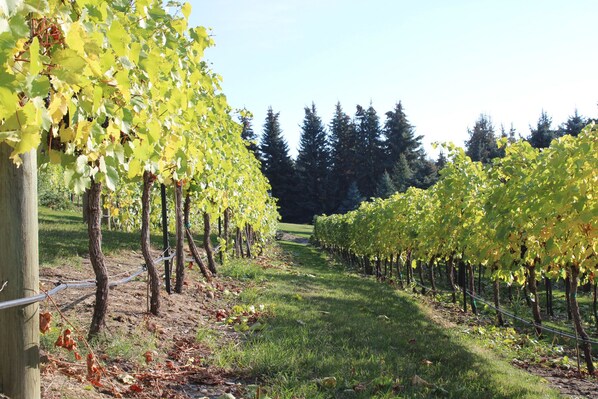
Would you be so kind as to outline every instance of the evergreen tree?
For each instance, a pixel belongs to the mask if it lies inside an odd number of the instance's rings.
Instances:
[[[297,158],[296,165],[298,180],[298,186],[300,210],[301,213],[299,217],[301,222],[311,222],[313,216],[324,212],[326,208],[328,190],[329,160],[330,154],[325,130],[321,120],[317,113],[315,105],[313,102],[311,107],[305,107],[305,114],[300,141],[299,153]]]
[[[376,189],[376,196],[384,199],[388,198],[398,191],[391,178],[387,171],[385,170],[381,177]]]
[[[408,162],[406,156],[407,155],[403,153],[399,155],[398,159],[393,168],[392,177],[393,183],[398,192],[402,192],[406,191],[409,186],[411,185],[413,177],[413,171]]]
[[[376,189],[376,183],[383,172],[385,167],[383,162],[384,155],[379,118],[371,103],[367,110],[358,105],[355,117],[356,122],[357,138],[358,147],[357,159],[358,167],[356,171],[356,180],[361,193],[367,198],[374,196]]]
[[[404,154],[406,159],[410,166],[417,159],[423,155],[423,150],[421,146],[421,141],[424,136],[416,136],[414,127],[409,122],[406,116],[401,102],[395,105],[395,109],[386,113],[386,119],[384,127],[384,133],[386,137],[386,155],[387,159],[386,163],[388,167],[393,167],[398,160],[400,155]]]
[[[346,195],[339,207],[337,212],[343,214],[356,209],[360,206],[359,205],[364,199],[359,190],[357,184],[354,180],[350,185]]]
[[[332,212],[336,211],[349,189],[351,182],[356,181],[357,161],[357,137],[355,127],[350,117],[343,111],[340,103],[337,102],[334,115],[329,127],[330,136],[331,158],[331,171],[329,191],[329,205],[327,211]]]
[[[427,189],[438,181],[438,170],[434,161],[427,159],[424,155],[415,161],[413,171],[413,176],[411,180],[410,185],[419,188],[423,189]]]
[[[243,139],[247,141],[247,148],[259,159],[258,138],[254,131],[252,127],[252,118],[248,112],[244,110],[241,114],[239,118],[242,128],[241,135]]]
[[[551,129],[552,120],[543,109],[538,121],[536,129],[534,129],[530,126],[531,134],[526,139],[532,147],[537,148],[545,148],[549,146],[552,139],[556,137],[556,133],[558,133]]]
[[[579,135],[579,134],[588,123],[588,120],[582,116],[579,115],[577,109],[575,109],[574,115],[569,116],[568,120],[563,124],[560,128],[561,135],[567,134],[575,137]]]
[[[517,133],[512,123],[508,132],[505,130],[504,125],[501,124],[501,138],[506,138],[509,143],[513,143],[517,141],[516,135]]]
[[[272,196],[279,199],[280,214],[284,221],[297,221],[296,200],[296,178],[293,161],[290,157],[288,145],[282,136],[282,132],[279,123],[279,113],[274,113],[270,106],[266,117],[260,147],[260,152],[262,163],[262,170],[264,174],[268,179],[272,188],[271,192]]]
[[[466,148],[466,154],[474,161],[478,161],[486,164],[490,163],[493,158],[500,156],[500,152],[496,142],[494,127],[489,116],[481,114],[479,118],[475,123],[473,130],[468,129],[469,139],[465,142]]]
[[[446,157],[442,151],[441,151],[435,164],[438,172],[444,168],[448,161],[447,157]]]

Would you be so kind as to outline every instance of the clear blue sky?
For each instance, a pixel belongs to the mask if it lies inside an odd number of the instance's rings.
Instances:
[[[223,79],[223,90],[233,108],[246,108],[254,114],[254,129],[260,136],[268,106],[280,113],[281,126],[294,156],[297,149],[305,107],[314,102],[326,126],[330,122],[337,100],[348,114],[353,115],[357,104],[367,106],[371,101],[381,118],[400,100],[417,134],[424,135],[425,150],[432,153],[430,143],[437,141],[452,141],[460,145],[468,138],[467,132],[481,113],[490,115],[498,132],[502,122],[507,130],[512,123],[522,137],[529,135],[529,125],[535,125],[543,108],[553,118],[553,127],[563,122],[577,108],[581,115],[598,117],[598,62],[596,17],[598,13],[598,0],[431,0],[427,1],[378,0],[192,0],[191,24],[210,27],[217,46],[206,51],[206,57]]]

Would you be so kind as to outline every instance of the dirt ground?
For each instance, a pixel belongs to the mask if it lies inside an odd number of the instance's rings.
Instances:
[[[65,348],[46,348],[42,353],[42,397],[46,399],[127,397],[144,398],[216,398],[228,392],[239,398],[243,391],[242,384],[226,371],[210,365],[208,361],[212,349],[196,339],[198,329],[202,326],[222,330],[220,336],[233,340],[237,339],[235,333],[218,321],[217,310],[227,305],[243,288],[239,282],[220,277],[215,278],[212,283],[203,282],[197,270],[187,270],[183,294],[161,294],[161,316],[151,316],[148,312],[146,272],[130,283],[114,287],[110,292],[106,328],[100,339],[105,347],[121,341],[121,352],[130,352],[129,356],[112,356],[109,351],[95,350],[94,354],[99,361],[90,366],[101,366],[99,384],[90,383],[87,357],[89,352],[84,341],[92,314],[94,301],[94,288],[83,290],[68,289],[57,294],[54,299],[60,311],[48,300],[41,305],[41,312],[48,311],[52,313],[51,332],[58,335],[67,328],[74,330],[68,323],[78,328],[72,334],[82,359],[78,360]],[[91,265],[85,260],[80,271],[68,266],[43,270],[40,277],[46,290],[53,288],[54,283],[89,279],[93,277]],[[121,279],[139,269],[143,262],[141,254],[130,252],[106,259],[111,281]],[[92,349],[99,347],[92,343]]]

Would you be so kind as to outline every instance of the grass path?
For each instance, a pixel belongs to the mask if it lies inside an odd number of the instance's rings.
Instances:
[[[265,287],[244,293],[241,298],[248,304],[263,303],[272,314],[264,320],[268,328],[250,336],[242,346],[231,347],[221,352],[220,359],[222,364],[237,367],[267,388],[270,397],[291,398],[387,398],[394,397],[417,398],[441,397],[460,398],[551,398],[560,396],[538,378],[519,370],[485,350],[478,347],[466,335],[440,326],[429,318],[424,310],[409,295],[357,275],[348,274],[333,266],[319,251],[309,246],[288,242],[281,242],[282,249],[292,257],[280,267],[252,272],[254,278],[265,280]]]

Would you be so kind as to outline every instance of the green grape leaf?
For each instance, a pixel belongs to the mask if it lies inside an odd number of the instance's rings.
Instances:
[[[106,172],[105,177],[106,185],[109,190],[114,191],[116,190],[116,187],[119,181],[119,176],[118,172],[113,166],[107,165],[106,168]]]
[[[85,60],[73,50],[68,48],[56,51],[53,57],[53,61],[57,66],[52,72],[57,78],[68,84],[81,84],[81,76],[87,64]]]
[[[41,76],[39,75],[35,76],[29,75],[26,79],[27,84],[26,87],[26,93],[29,98],[38,97],[45,97],[49,94],[50,90],[50,83],[46,76]]]

